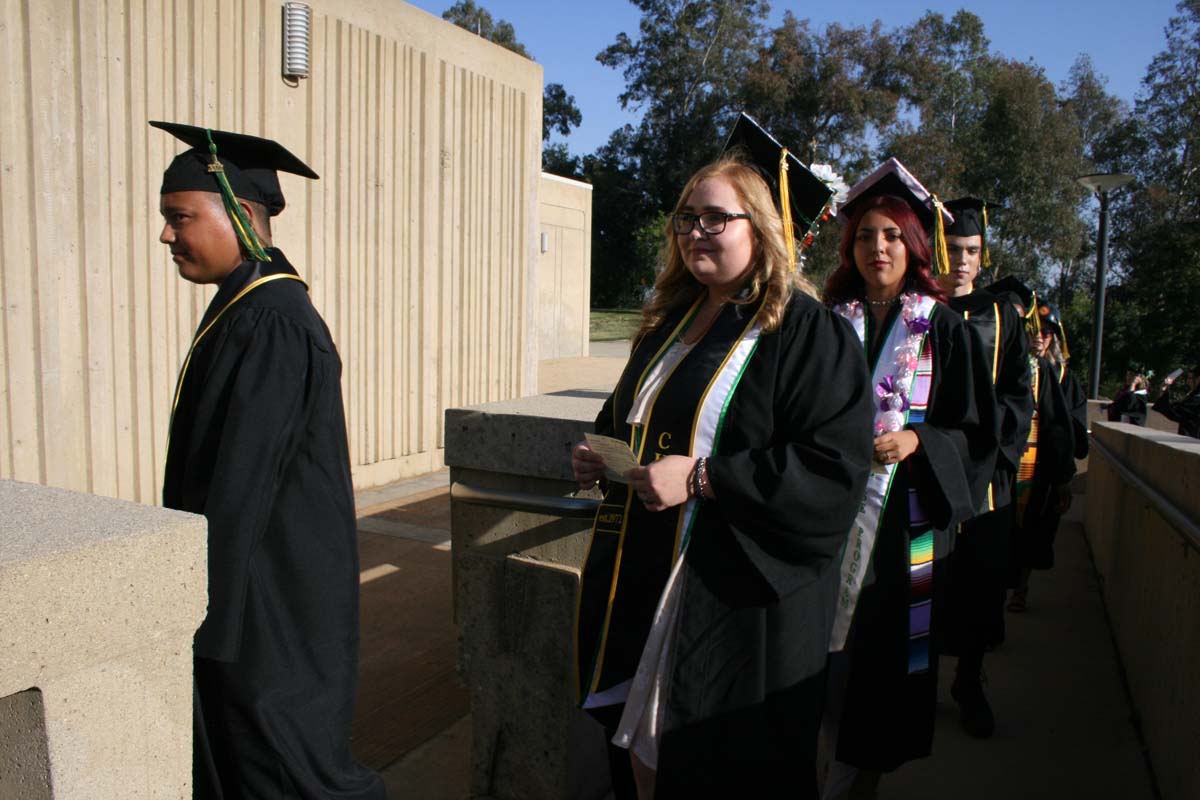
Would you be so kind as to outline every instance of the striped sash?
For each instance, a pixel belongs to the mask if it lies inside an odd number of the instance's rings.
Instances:
[[[929,667],[929,643],[933,579],[933,529],[921,504],[917,490],[910,482],[909,495],[909,573],[910,582],[909,603],[909,674],[927,671]],[[928,405],[932,375],[932,361],[931,342],[928,335],[924,340],[914,384],[908,423],[912,424],[924,421]]]
[[[1034,402],[1031,428],[1020,459],[1015,486],[1018,525],[1024,518],[1024,514],[1030,498],[1037,459],[1039,424],[1039,418],[1037,405],[1039,394],[1041,373],[1036,358],[1030,356],[1031,386]]]
[[[884,464],[872,469],[859,513],[856,517],[841,565],[840,583],[830,651],[835,652],[844,649],[865,574],[882,522],[883,512],[889,498],[897,464]],[[928,669],[928,643],[932,578],[932,529],[915,493],[911,491],[908,496],[910,552],[910,672],[915,664],[921,669]],[[928,406],[932,377],[932,353],[930,336],[926,333],[921,338],[917,368],[913,372],[906,393],[909,401],[905,419],[906,424],[923,421]],[[873,385],[878,386],[897,370],[892,355],[905,345],[910,333],[898,314],[890,329],[873,370]],[[850,322],[864,347],[868,347],[865,312],[861,303],[837,306],[835,310]],[[916,307],[917,315],[928,320],[936,310],[936,301],[922,295]],[[888,413],[882,407],[876,411],[876,424]],[[924,653],[923,658],[914,657],[913,653]]]

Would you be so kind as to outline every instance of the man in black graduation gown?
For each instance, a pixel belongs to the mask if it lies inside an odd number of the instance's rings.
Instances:
[[[988,206],[980,199],[967,197],[945,203],[955,217],[945,234],[951,272],[937,278],[948,297],[948,304],[965,318],[972,332],[980,337],[987,360],[983,366],[994,386],[1001,433],[995,469],[986,499],[977,516],[960,526],[953,552],[946,565],[944,652],[958,655],[957,672],[950,692],[960,707],[960,724],[969,735],[987,739],[994,732],[994,717],[983,690],[981,676],[985,647],[1003,640],[1005,595],[1012,568],[1013,483],[1029,433],[1033,411],[1027,343],[1021,318],[1009,302],[974,286],[986,258],[987,220]]]
[[[276,169],[316,179],[317,175],[280,145],[265,139],[180,125],[152,122],[193,147],[175,158],[163,176],[160,205],[165,224],[161,235],[183,279],[220,286],[199,325],[179,378],[171,423],[163,492],[164,506],[206,515],[208,522],[209,608],[194,640],[194,798],[384,798],[386,793],[378,776],[352,759],[348,738],[356,684],[358,633],[358,572],[355,519],[340,381],[341,364],[327,328],[309,300],[305,285],[279,249],[271,248],[269,219],[285,207]]]
[[[1200,439],[1200,363],[1190,369],[1188,377],[1188,389],[1184,398],[1177,402],[1171,400],[1170,390],[1174,380],[1171,376],[1164,380],[1160,397],[1154,403],[1152,408],[1178,424],[1177,432],[1182,435]]]

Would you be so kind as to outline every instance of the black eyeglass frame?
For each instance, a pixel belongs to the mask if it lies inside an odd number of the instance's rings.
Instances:
[[[686,235],[691,233],[698,224],[702,232],[708,235],[718,235],[724,232],[729,220],[736,219],[751,219],[751,215],[747,213],[736,213],[711,211],[698,214],[687,212],[677,212],[671,216],[672,229],[675,235]],[[719,218],[720,222],[707,227],[703,221],[703,217]],[[686,228],[681,228],[681,222],[686,222]]]

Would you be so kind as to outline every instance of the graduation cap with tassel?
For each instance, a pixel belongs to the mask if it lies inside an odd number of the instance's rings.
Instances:
[[[263,205],[269,216],[276,216],[285,208],[285,201],[276,172],[283,171],[318,180],[318,175],[298,158],[277,142],[254,136],[177,123],[150,121],[150,126],[163,130],[189,145],[190,149],[176,156],[164,173],[160,194],[182,191],[219,192],[236,234],[248,254],[257,261],[271,261],[266,248],[238,202],[238,198]]]
[[[975,197],[968,196],[944,202],[945,207],[953,214],[954,222],[945,229],[945,235],[965,237],[980,235],[982,242],[981,269],[990,269],[992,265],[989,247],[989,214],[1001,211],[1005,208],[997,204],[990,204],[984,200]]]
[[[985,291],[1006,299],[1015,304],[1019,304],[1024,309],[1023,314],[1024,321],[1028,334],[1035,337],[1040,337],[1042,315],[1040,311],[1045,304],[1039,302],[1036,292],[1014,276],[1009,275],[986,287]],[[1064,346],[1064,357],[1066,355]]]
[[[835,193],[832,187],[816,175],[751,117],[744,112],[739,115],[724,147],[724,153],[740,149],[750,164],[764,179],[774,196],[782,218],[790,269],[794,270],[798,263],[796,232],[800,231],[800,250],[811,244],[813,235]]]
[[[927,232],[931,232],[934,264],[937,274],[946,274],[950,273],[949,258],[945,240],[946,228],[954,223],[954,216],[940,200],[931,192],[897,159],[892,157],[851,188],[838,214],[838,220],[847,225],[862,203],[873,197],[886,195],[898,198],[911,207]]]

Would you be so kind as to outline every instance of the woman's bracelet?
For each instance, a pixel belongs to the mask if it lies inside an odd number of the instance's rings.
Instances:
[[[707,471],[707,457],[702,457],[697,459],[694,471],[694,496],[698,499],[702,501],[707,499],[707,492],[709,485]]]

